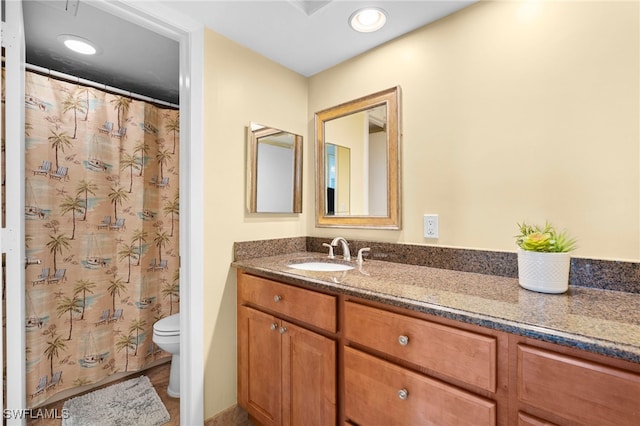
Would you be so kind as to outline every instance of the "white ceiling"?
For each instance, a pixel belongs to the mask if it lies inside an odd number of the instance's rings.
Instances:
[[[202,21],[211,29],[305,76],[310,76],[438,19],[473,3],[469,1],[447,0],[441,1],[429,0],[395,1],[356,0],[312,1],[306,0],[274,1],[179,1],[179,11]],[[349,28],[348,19],[357,10],[366,6],[379,7],[387,13],[387,24],[380,30],[373,33],[359,33]],[[309,9],[315,6],[320,8],[314,11]]]
[[[478,1],[441,0],[386,1],[364,0],[296,0],[174,1],[163,0],[165,5],[204,24],[209,28],[292,70],[306,76],[310,76]],[[178,44],[174,41],[118,18],[92,6],[89,0],[25,0],[24,5],[27,62],[40,66],[169,102],[178,103]],[[357,33],[348,26],[348,19],[353,12],[365,6],[381,7],[387,14],[387,25],[374,33]],[[85,57],[67,51],[56,37],[61,34],[72,34],[92,40],[102,48],[101,55]]]

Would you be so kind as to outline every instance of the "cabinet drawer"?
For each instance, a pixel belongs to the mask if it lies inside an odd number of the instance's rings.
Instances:
[[[345,335],[348,340],[396,357],[492,392],[496,391],[496,339],[463,330],[434,323],[350,302],[345,302]]]
[[[345,414],[347,418],[361,426],[373,425],[496,425],[496,403],[382,360],[349,347],[345,347],[344,354]]]
[[[517,392],[520,401],[556,414],[564,418],[586,425],[640,425],[640,375],[635,374],[577,358],[548,351],[520,344],[518,345]]]
[[[247,303],[268,309],[272,311],[304,322],[331,332],[336,332],[336,297],[276,282],[255,276],[238,273],[238,297],[241,303]]]

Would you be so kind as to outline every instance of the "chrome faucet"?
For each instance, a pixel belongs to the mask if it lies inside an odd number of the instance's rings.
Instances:
[[[325,243],[323,243],[322,246],[327,247],[329,250],[328,258],[330,259],[334,259],[335,257],[333,251],[333,246],[329,244]]]
[[[342,247],[343,259],[350,262],[351,258],[349,247],[347,242],[345,238],[341,237],[335,237],[331,243],[331,246],[337,247],[339,241],[342,245]]]
[[[370,252],[371,249],[368,247],[364,247],[366,248],[360,248],[358,252],[357,259],[357,261],[358,265],[362,265],[363,261],[364,261],[363,257],[363,253],[368,252]]]

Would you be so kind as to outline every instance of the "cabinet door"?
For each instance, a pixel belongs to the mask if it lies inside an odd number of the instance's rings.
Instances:
[[[282,337],[283,391],[283,425],[288,426],[304,425],[309,426],[327,426],[336,424],[336,342],[320,335],[289,323],[283,322]]]
[[[239,405],[243,407],[263,425],[281,425],[281,420],[281,345],[281,339],[277,319],[259,311],[243,306],[238,306],[238,395]]]
[[[640,375],[582,359],[526,345],[519,344],[517,348],[518,359],[517,372],[517,393],[519,401],[547,411],[582,425],[603,426],[635,426],[640,425]]]

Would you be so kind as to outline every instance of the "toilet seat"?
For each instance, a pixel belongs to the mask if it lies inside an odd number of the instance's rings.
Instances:
[[[154,330],[154,335],[160,337],[169,337],[174,336],[179,337],[180,335],[181,334],[177,331],[172,331],[166,332]]]
[[[173,314],[158,321],[154,324],[153,329],[155,335],[162,336],[180,336],[180,314]]]

